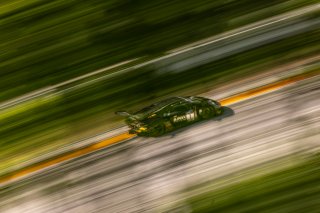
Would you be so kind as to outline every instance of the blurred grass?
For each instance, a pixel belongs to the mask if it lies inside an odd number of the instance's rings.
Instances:
[[[289,212],[319,212],[320,202],[320,172],[319,168],[320,164],[320,156],[316,155],[311,157],[307,160],[295,164],[287,168],[263,175],[256,175],[256,177],[243,180],[223,186],[218,189],[195,196],[189,199],[188,203],[194,212],[199,212],[203,213],[208,212]]]
[[[1,72],[0,85],[0,101],[7,100],[16,96],[84,74],[99,68],[125,60],[139,57],[157,55],[176,47],[259,20],[300,7],[318,2],[313,0],[275,0],[260,2],[252,0],[230,1],[186,0],[166,1],[162,0],[154,1],[111,0],[107,1],[99,0],[88,1],[70,0],[38,1],[34,0],[28,1],[7,1],[1,1],[0,12],[1,24],[0,45],[1,49],[0,56],[1,60],[0,65]]]

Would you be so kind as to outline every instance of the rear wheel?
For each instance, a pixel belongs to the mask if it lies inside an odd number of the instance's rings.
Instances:
[[[152,136],[159,136],[163,135],[166,131],[166,128],[164,124],[162,123],[158,123],[154,125],[150,130],[149,135]]]

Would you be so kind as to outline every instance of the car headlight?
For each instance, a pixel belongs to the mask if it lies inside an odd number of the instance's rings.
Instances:
[[[209,100],[208,103],[213,106],[216,107],[221,107],[221,104],[218,102],[213,100]]]

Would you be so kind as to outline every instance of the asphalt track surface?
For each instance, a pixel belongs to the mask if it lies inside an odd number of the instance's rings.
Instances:
[[[311,78],[297,82],[277,90],[228,105],[224,114],[220,117],[198,123],[158,138],[150,138],[136,137],[123,143],[117,144],[60,164],[34,174],[16,183],[7,185],[0,190],[0,212],[33,212],[144,212],[158,212],[165,207],[162,205],[182,198],[180,192],[190,186],[228,175],[246,168],[256,166],[269,161],[296,153],[307,153],[319,151],[320,139],[320,77],[316,76]]]

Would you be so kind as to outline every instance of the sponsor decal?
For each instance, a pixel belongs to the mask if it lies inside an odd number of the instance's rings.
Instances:
[[[177,122],[188,121],[193,121],[195,120],[197,115],[196,114],[196,113],[192,111],[190,112],[189,112],[184,115],[177,116],[177,115],[173,117],[173,122]]]
[[[182,116],[174,116],[173,118],[173,122],[181,122],[187,120],[187,119],[185,115],[180,115]]]

